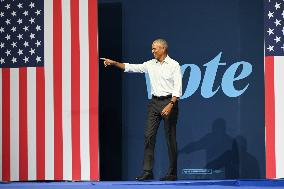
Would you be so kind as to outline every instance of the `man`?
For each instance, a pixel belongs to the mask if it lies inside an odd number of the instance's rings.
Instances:
[[[182,93],[182,80],[181,71],[179,63],[172,59],[168,55],[168,47],[167,42],[163,39],[157,39],[152,44],[152,52],[155,59],[150,60],[141,64],[136,64],[120,63],[116,61],[104,58],[102,58],[105,66],[115,66],[127,72],[149,73],[152,98],[148,106],[146,127],[145,128],[144,154],[143,169],[144,170],[142,175],[135,179],[139,181],[149,180],[153,179],[153,171],[152,173],[154,158],[154,149],[156,141],[156,135],[161,120],[163,119],[166,138],[167,142],[169,161],[169,168],[166,176],[159,180],[170,180],[172,181],[177,179],[177,154],[176,131],[176,127],[178,115],[178,100]]]

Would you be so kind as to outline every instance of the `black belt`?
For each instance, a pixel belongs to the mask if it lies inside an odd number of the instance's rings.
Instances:
[[[162,96],[158,96],[152,95],[152,99],[163,100],[167,99],[172,98],[172,95]]]

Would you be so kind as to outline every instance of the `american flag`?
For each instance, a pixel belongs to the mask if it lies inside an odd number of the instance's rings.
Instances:
[[[99,180],[98,135],[98,71],[97,40],[97,0],[0,0],[0,140],[0,180],[5,181],[32,180]]]
[[[265,48],[265,116],[266,138],[266,178],[284,178],[284,136],[283,138],[284,130],[284,73],[283,75],[284,67],[284,0],[265,0],[264,4]]]

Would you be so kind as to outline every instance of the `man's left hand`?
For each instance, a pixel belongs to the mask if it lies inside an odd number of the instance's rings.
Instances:
[[[162,110],[161,114],[162,116],[166,116],[169,115],[173,106],[173,104],[169,103],[171,104],[169,104]]]

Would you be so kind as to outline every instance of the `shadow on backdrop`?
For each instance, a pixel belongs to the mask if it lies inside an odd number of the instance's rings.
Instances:
[[[232,149],[225,152],[220,156],[207,164],[207,168],[212,168],[216,169],[225,168],[225,178],[232,179],[256,179],[260,177],[260,173],[258,161],[247,151],[247,141],[245,137],[241,136],[238,136],[234,138],[232,145]]]
[[[179,150],[179,154],[183,154],[184,153],[189,154],[200,150],[204,150],[206,155],[206,162],[210,162],[215,160],[231,148],[233,141],[232,137],[227,134],[226,129],[226,121],[222,118],[218,118],[213,122],[211,132],[202,137],[201,139],[195,142],[189,143]],[[199,179],[203,178],[207,178],[208,180],[209,175],[198,175]],[[202,168],[206,168],[206,164],[205,167]]]
[[[247,142],[246,138],[240,135],[234,138],[230,137],[226,132],[226,122],[223,118],[218,118],[213,122],[212,127],[212,131],[206,135],[196,142],[190,143],[183,147],[179,152],[179,154],[185,153],[189,154],[199,150],[205,150],[206,154],[206,162],[209,162],[202,168],[213,170],[213,174],[216,173],[224,172],[224,178],[229,179],[256,179],[260,177],[260,173],[259,166],[257,159],[250,154],[247,150]],[[199,178],[207,179],[211,176],[205,175],[199,175]],[[218,170],[217,172],[214,170]]]

